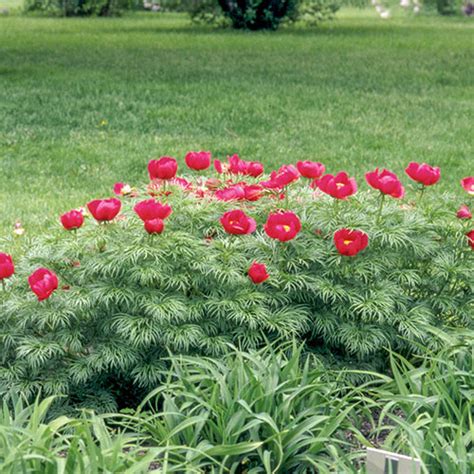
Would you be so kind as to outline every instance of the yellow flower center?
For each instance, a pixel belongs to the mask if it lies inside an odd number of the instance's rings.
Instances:
[[[284,228],[285,232],[289,232],[291,228],[289,225],[283,225],[283,230]]]
[[[352,240],[345,240],[343,241],[344,245],[348,245],[352,243]]]
[[[343,187],[345,184],[343,183],[338,182],[337,184],[336,182],[336,187],[339,188]]]

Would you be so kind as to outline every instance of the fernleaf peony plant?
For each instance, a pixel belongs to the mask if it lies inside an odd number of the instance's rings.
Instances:
[[[267,339],[305,339],[308,349],[330,353],[348,363],[368,363],[377,368],[384,364],[386,347],[409,355],[425,347],[435,348],[443,344],[442,332],[472,325],[473,253],[468,244],[466,221],[456,218],[451,196],[429,189],[421,202],[410,188],[403,199],[385,198],[382,184],[375,190],[357,190],[355,180],[344,173],[321,178],[326,194],[318,189],[318,183],[303,179],[294,166],[284,167],[267,178],[247,172],[249,165],[233,156],[229,165],[216,164],[216,171],[196,172],[190,181],[178,177],[167,156],[167,181],[154,180],[146,187],[115,186],[119,199],[88,203],[97,220],[87,215],[84,224],[77,214],[67,218],[47,235],[32,241],[4,286],[0,299],[0,389],[3,394],[20,391],[28,395],[65,393],[69,404],[109,410],[128,404],[157,385],[169,352],[218,356],[227,351],[230,343],[245,349],[261,346]],[[59,287],[40,303],[28,286],[28,276],[40,267],[56,272]],[[195,154],[193,166],[201,171],[208,156]],[[154,163],[149,176],[158,172]]]

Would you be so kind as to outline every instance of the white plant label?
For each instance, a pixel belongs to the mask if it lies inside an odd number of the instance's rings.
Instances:
[[[419,459],[383,450],[372,448],[367,448],[367,461],[366,466],[367,470],[367,474],[421,474],[421,463]]]

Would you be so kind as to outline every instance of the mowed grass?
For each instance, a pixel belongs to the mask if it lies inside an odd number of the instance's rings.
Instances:
[[[460,190],[459,179],[474,172],[474,22],[464,19],[400,15],[388,21],[379,20],[372,11],[345,10],[339,13],[337,20],[316,29],[292,28],[273,33],[247,33],[192,26],[186,16],[171,14],[135,14],[115,19],[61,19],[0,17],[0,235],[8,234],[18,218],[32,235],[62,212],[96,198],[109,196],[114,182],[142,183],[146,178],[146,160],[163,154],[181,158],[190,149],[209,149],[219,158],[236,152],[246,159],[263,161],[267,169],[302,159],[322,160],[330,172],[345,169],[356,175],[362,187],[364,170],[383,165],[401,174],[408,160],[425,161],[442,167],[442,180],[438,188]]]

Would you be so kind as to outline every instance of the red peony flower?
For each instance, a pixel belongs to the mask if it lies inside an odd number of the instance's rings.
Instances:
[[[55,273],[45,268],[39,268],[29,276],[28,281],[30,287],[37,297],[39,301],[45,300],[50,297],[53,292],[58,288],[58,279]]]
[[[221,184],[221,182],[219,179],[215,178],[208,178],[205,183],[205,185],[209,190],[214,191],[218,189]]]
[[[472,218],[472,214],[469,209],[467,205],[461,205],[457,212],[456,216],[461,219],[470,219]]]
[[[240,235],[253,233],[256,229],[256,221],[248,216],[241,210],[231,210],[223,214],[220,219],[221,224],[226,232],[230,234]]]
[[[327,174],[317,181],[317,185],[321,191],[337,199],[344,199],[356,193],[357,191],[357,186],[356,182],[354,178],[348,176],[347,172],[339,172],[337,175]]]
[[[14,273],[15,269],[13,261],[11,256],[5,253],[0,253],[0,280],[11,277]]]
[[[194,190],[194,196],[198,198],[203,198],[207,195],[209,195],[209,190],[202,186],[198,187]]]
[[[270,176],[270,180],[260,183],[263,187],[271,189],[281,189],[285,187],[298,179],[300,175],[296,167],[292,165],[284,165],[277,171],[273,171]]]
[[[217,173],[222,174],[223,172],[223,167],[221,161],[217,159],[215,159],[214,162],[214,167],[217,172]]]
[[[473,250],[474,250],[474,230],[469,231],[466,235],[468,239],[468,243]]]
[[[366,173],[365,177],[368,184],[375,189],[379,190],[383,194],[389,195],[395,198],[401,198],[405,195],[405,190],[401,182],[398,178],[396,174],[385,169],[381,171],[377,168],[375,170],[370,172]]]
[[[150,220],[146,220],[144,223],[144,227],[146,231],[150,234],[160,234],[163,232],[164,228],[164,223],[162,219],[158,218],[155,218]]]
[[[347,256],[354,256],[361,251],[367,247],[368,243],[368,238],[367,234],[359,230],[352,230],[344,228],[339,230],[334,233],[334,242],[337,249],[340,254]]]
[[[172,210],[171,206],[162,204],[154,199],[150,199],[141,201],[134,206],[134,210],[141,220],[145,222],[150,220],[157,219],[165,219],[171,214]]]
[[[245,199],[248,201],[256,201],[260,199],[262,197],[263,193],[263,189],[260,185],[256,184],[254,185],[248,185],[244,186]]]
[[[265,281],[269,278],[269,274],[267,272],[266,265],[261,263],[253,262],[248,271],[248,275],[251,280],[256,284],[260,284]]]
[[[263,174],[264,170],[264,165],[260,162],[254,161],[252,162],[246,162],[248,163],[246,171],[246,175],[254,177],[257,177]]]
[[[72,230],[80,228],[83,224],[84,220],[84,216],[80,211],[76,210],[72,210],[67,212],[60,216],[61,223],[66,230]]]
[[[89,202],[87,206],[90,212],[95,219],[100,222],[110,221],[114,219],[120,211],[121,207],[121,201],[115,197],[110,199],[94,200]]]
[[[230,157],[228,157],[228,169],[230,173],[235,174],[246,174],[247,166],[247,162],[243,160],[241,160],[237,154],[235,154]]]
[[[221,190],[216,191],[214,195],[218,200],[227,201],[236,200],[240,200],[245,199],[245,192],[244,188],[240,185],[234,185]]]
[[[115,182],[113,189],[114,193],[118,196],[125,196],[129,195],[133,197],[133,195],[136,195],[136,193],[130,185],[121,182],[117,182],[116,184]]]
[[[151,180],[156,179],[168,180],[174,178],[177,172],[178,166],[177,162],[173,157],[164,156],[156,160],[150,160],[148,164],[148,170],[149,176]]]
[[[189,190],[192,188],[192,184],[185,179],[184,178],[176,177],[170,180],[170,184],[178,186],[185,190]]]
[[[121,196],[122,194],[121,192],[122,190],[125,185],[123,182],[118,182],[114,184],[113,191],[115,195]]]
[[[471,195],[474,195],[474,176],[468,176],[470,177],[466,177],[461,180],[461,185],[466,192]]]
[[[303,177],[311,179],[318,179],[323,175],[325,171],[325,167],[322,163],[309,161],[298,161],[296,165],[299,172]]]
[[[301,229],[301,223],[298,217],[292,211],[286,211],[288,212],[274,213],[270,214],[264,227],[264,229],[268,236],[279,241],[289,241],[296,237],[296,236]]]
[[[204,170],[210,167],[211,161],[211,152],[199,151],[201,152],[190,152],[186,154],[185,159],[186,165],[190,168],[196,170]]]
[[[236,175],[240,174],[254,177],[258,177],[263,173],[264,169],[263,164],[259,162],[255,161],[248,161],[242,160],[236,153],[228,158],[228,164],[223,164],[218,160],[214,160],[214,166],[218,173],[228,172]]]
[[[425,186],[429,186],[434,184],[438,182],[440,178],[440,167],[433,167],[429,165],[424,163],[410,162],[405,171],[408,176],[415,181],[420,183]]]

